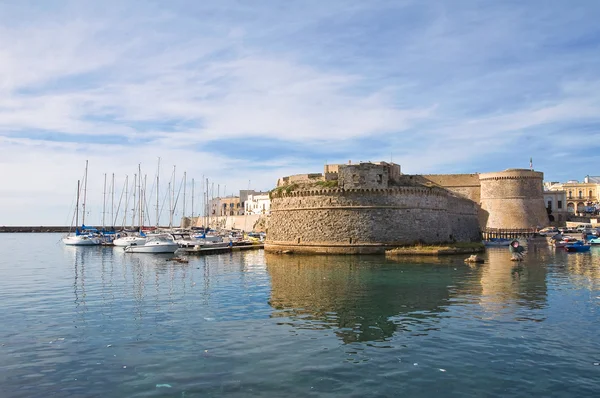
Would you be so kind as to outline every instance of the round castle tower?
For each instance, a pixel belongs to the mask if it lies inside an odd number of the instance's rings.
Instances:
[[[548,217],[543,198],[543,173],[525,169],[508,169],[504,171],[479,174],[481,194],[480,198],[482,225],[488,228],[511,229],[524,229],[548,226]]]

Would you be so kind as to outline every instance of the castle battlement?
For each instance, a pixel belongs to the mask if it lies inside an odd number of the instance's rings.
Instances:
[[[290,250],[298,252],[347,253],[362,253],[381,252],[387,248],[416,243],[435,244],[458,241],[478,241],[481,228],[529,228],[547,226],[548,219],[543,200],[542,173],[525,169],[510,169],[500,172],[463,174],[409,175],[400,174],[400,165],[383,162],[377,163],[364,162],[356,164],[325,165],[324,173],[303,174],[280,178],[276,189],[271,192],[271,214],[266,251]]]

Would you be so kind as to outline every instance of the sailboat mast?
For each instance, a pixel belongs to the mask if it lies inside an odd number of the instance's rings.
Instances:
[[[184,170],[184,175],[183,179],[184,179],[183,185],[184,183],[183,190],[183,211],[182,216],[183,218],[186,217],[186,188],[187,182],[186,177],[186,173]]]
[[[105,212],[106,202],[106,186],[107,176],[105,172],[104,176],[104,180],[103,197],[103,202],[102,221],[102,227],[104,230],[105,226],[105,218],[106,210]]]
[[[139,174],[138,183],[138,212],[139,216],[138,217],[139,230],[141,233],[142,227],[142,186],[141,181],[142,183],[141,172],[141,164],[138,164],[138,176]]]
[[[84,194],[82,206],[82,225],[86,224],[85,223],[85,214],[86,208],[85,210],[86,205],[87,187],[87,180],[88,166],[88,162],[86,159],[86,164],[84,176],[84,180],[83,184],[84,186],[83,191],[84,189]]]
[[[111,201],[111,225],[113,228],[115,223],[114,220],[114,183],[115,185],[114,173],[112,173],[111,196],[112,194]]]
[[[169,228],[172,228],[172,210],[171,212],[172,205],[172,201],[170,193],[171,189],[171,182],[168,183],[169,201]]]
[[[157,173],[156,180],[156,226],[158,229],[159,225],[159,184],[160,164],[160,156],[158,159]]]
[[[128,193],[128,175],[126,175],[125,184],[125,198],[124,215],[122,224],[122,228],[125,228],[125,223],[126,225],[128,206],[129,205],[128,198],[129,200]]]
[[[146,202],[147,182],[147,176],[145,173],[144,178],[144,182],[143,189],[141,192],[140,196],[142,200],[141,201],[141,222],[140,230],[144,223],[145,218],[145,214],[144,210],[146,206]]]
[[[77,195],[76,202],[76,221],[75,225],[77,229],[78,224],[79,214],[79,206],[80,188],[80,180],[78,180],[77,183]]]
[[[137,204],[136,200],[137,184],[137,174],[134,174],[133,189],[133,202],[132,217],[131,228],[134,229],[135,225],[136,206]]]
[[[192,178],[192,185],[191,202],[191,223],[193,223],[194,215],[194,178]]]
[[[169,227],[172,228],[173,226],[174,217],[175,209],[174,210],[175,204],[175,175],[176,167],[174,164],[173,168],[173,172],[171,182],[171,200],[170,213],[171,211],[170,218],[170,222]]]

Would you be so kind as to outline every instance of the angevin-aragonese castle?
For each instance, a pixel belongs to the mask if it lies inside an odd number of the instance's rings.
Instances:
[[[275,252],[288,250],[299,253],[380,253],[389,248],[417,243],[432,244],[460,241],[479,241],[481,230],[490,228],[513,229],[539,228],[549,224],[543,198],[543,173],[525,169],[509,169],[499,172],[476,174],[418,175],[403,175],[398,164],[384,162],[370,163],[326,165],[324,173],[296,175],[280,178],[275,189],[271,193],[271,213],[265,250]]]

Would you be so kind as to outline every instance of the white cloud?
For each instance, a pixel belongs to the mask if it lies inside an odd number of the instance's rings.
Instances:
[[[361,160],[365,151],[387,160],[391,151],[405,170],[416,172],[468,169],[470,162],[503,153],[511,154],[515,144],[539,145],[556,153],[572,153],[589,132],[573,131],[567,143],[538,134],[545,126],[598,121],[595,113],[600,101],[596,72],[600,59],[589,48],[566,45],[585,36],[594,23],[576,11],[490,3],[477,8],[436,3],[381,1],[376,3],[348,2],[261,3],[250,6],[225,2],[216,4],[194,2],[147,4],[108,1],[100,3],[67,2],[33,10],[24,5],[0,5],[0,171],[3,176],[0,223],[61,223],[54,210],[70,201],[74,185],[88,158],[93,170],[90,191],[98,208],[103,172],[133,175],[138,161],[153,176],[157,157],[197,178],[204,174],[230,188],[245,189],[249,178],[256,188],[270,188],[280,175],[321,170],[321,158],[262,154],[264,160],[252,163],[252,174],[247,159],[201,149],[215,139],[240,146],[240,140],[271,140],[291,148],[320,145],[334,149],[332,157]],[[372,136],[375,147],[364,147]]]

